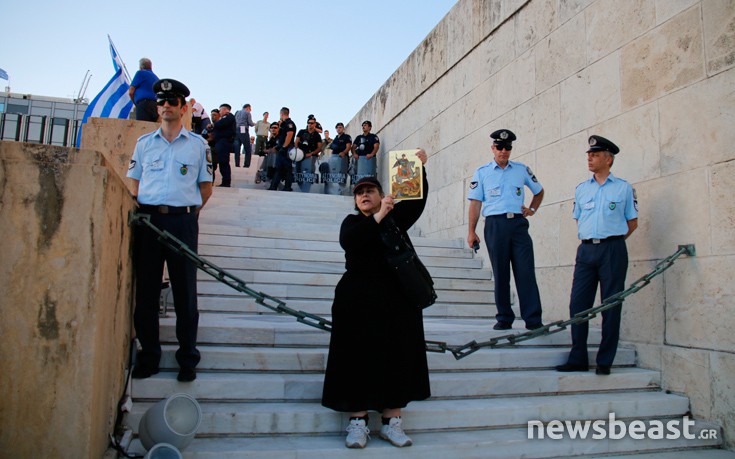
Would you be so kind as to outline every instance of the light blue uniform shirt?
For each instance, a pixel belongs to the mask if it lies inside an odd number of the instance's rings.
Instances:
[[[625,180],[615,177],[611,173],[602,185],[598,184],[594,176],[578,185],[575,192],[575,199],[573,211],[573,218],[578,221],[578,236],[580,240],[593,239],[602,239],[612,236],[626,235],[628,231],[627,221],[638,218],[636,193],[632,186]]]
[[[536,178],[531,169],[519,162],[509,161],[504,170],[493,161],[478,168],[473,176],[468,194],[468,199],[482,201],[482,208],[481,213],[483,217],[508,213],[521,214],[524,202],[524,186],[528,187],[534,195],[538,194],[543,188]]]
[[[210,149],[203,137],[187,131],[183,126],[178,136],[170,144],[163,136],[160,128],[154,132],[141,136],[138,140],[129,166],[128,177],[139,180],[138,202],[142,204],[177,206],[200,206],[202,202],[199,183],[213,181]]]

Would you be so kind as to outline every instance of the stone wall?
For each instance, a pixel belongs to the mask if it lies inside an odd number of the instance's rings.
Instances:
[[[99,459],[107,447],[109,434],[113,430],[118,401],[124,390],[124,373],[131,335],[132,273],[130,261],[130,230],[126,221],[133,202],[123,182],[98,152],[11,142],[0,142],[0,249],[2,255],[0,266],[0,316],[0,361],[4,364],[0,373],[0,447],[3,457],[74,457]]]
[[[456,5],[346,126],[349,133],[358,134],[361,120],[371,119],[380,138],[382,159],[391,150],[423,146],[430,155],[427,168],[432,189],[426,211],[416,228],[426,236],[466,238],[468,183],[476,167],[491,160],[489,132],[506,127],[518,134],[512,158],[531,166],[546,190],[544,204],[530,222],[546,322],[566,318],[577,237],[571,213],[576,185],[587,177],[586,140],[591,133],[608,137],[622,147],[612,171],[635,185],[640,203],[639,228],[629,240],[629,283],[649,271],[656,262],[676,251],[678,244],[696,243],[697,257],[678,261],[675,266],[625,303],[622,338],[637,347],[640,365],[661,370],[663,388],[688,394],[694,415],[719,421],[727,432],[735,432],[735,345],[733,304],[735,261],[735,205],[730,195],[735,187],[735,0],[460,0]],[[384,159],[378,171],[385,178],[388,166]],[[728,436],[728,447],[735,448],[735,438]]]

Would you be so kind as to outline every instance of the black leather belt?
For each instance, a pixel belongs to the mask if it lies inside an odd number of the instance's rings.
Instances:
[[[159,205],[160,206],[140,204],[140,211],[145,212],[163,214],[179,214],[192,213],[196,212],[197,206],[188,206],[182,207]]]
[[[607,238],[599,239],[589,239],[582,240],[580,241],[584,244],[599,244],[607,241],[623,239],[626,237],[622,235],[618,235],[616,236],[611,236]]]
[[[504,214],[490,215],[485,218],[502,218],[507,219],[518,218],[523,217],[523,214],[517,213],[502,213]]]

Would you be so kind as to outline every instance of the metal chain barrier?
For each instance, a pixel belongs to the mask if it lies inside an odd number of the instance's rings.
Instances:
[[[451,345],[441,341],[426,341],[426,351],[441,353],[451,352],[457,361],[483,348],[500,348],[514,346],[521,342],[563,331],[570,326],[590,321],[602,312],[622,304],[625,299],[650,284],[651,280],[671,267],[676,259],[683,255],[695,256],[696,252],[693,244],[679,246],[676,252],[658,263],[652,271],[634,282],[626,289],[604,300],[600,305],[581,312],[566,321],[558,321],[547,324],[537,329],[519,333],[498,336],[482,342],[472,341],[462,345]],[[161,230],[151,223],[149,214],[130,212],[129,223],[146,226],[157,234],[160,242],[176,253],[186,257],[199,269],[221,282],[240,292],[255,298],[256,303],[276,312],[293,316],[297,321],[319,329],[331,332],[332,322],[320,316],[287,307],[285,302],[265,293],[256,291],[248,287],[245,282],[232,274],[201,257],[169,232]]]

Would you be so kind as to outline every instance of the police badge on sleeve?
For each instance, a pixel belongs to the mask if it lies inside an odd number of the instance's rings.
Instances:
[[[526,170],[529,176],[531,176],[532,181],[536,183],[538,182],[538,181],[531,169],[527,165]]]
[[[129,163],[129,170],[133,170],[136,165],[136,161],[133,159],[131,159]]]

